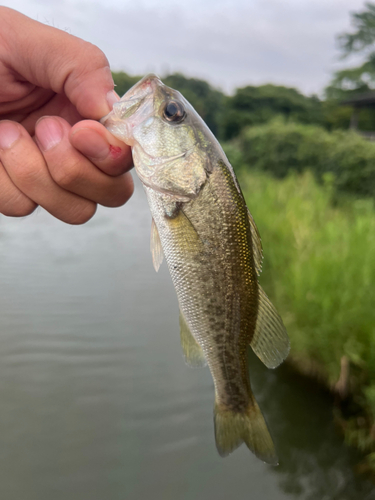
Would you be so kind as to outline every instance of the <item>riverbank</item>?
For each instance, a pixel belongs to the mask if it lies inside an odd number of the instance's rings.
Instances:
[[[326,178],[325,185],[318,185],[310,172],[299,175],[290,175],[282,180],[277,180],[266,174],[251,172],[240,169],[241,185],[247,202],[261,234],[264,252],[264,265],[260,281],[282,316],[289,333],[292,347],[289,361],[298,371],[320,380],[336,394],[339,403],[335,411],[335,417],[342,427],[346,442],[362,450],[366,457],[366,467],[375,470],[375,318],[374,295],[375,269],[375,218],[374,203],[372,199],[356,199],[335,194],[330,177]]]

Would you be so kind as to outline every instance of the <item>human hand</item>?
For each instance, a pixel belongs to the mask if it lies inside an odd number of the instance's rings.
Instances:
[[[9,8],[0,6],[0,213],[10,216],[24,216],[33,212],[39,204],[57,218],[71,224],[82,224],[95,214],[97,204],[112,207],[122,206],[133,193],[133,182],[129,170],[132,165],[130,148],[110,134],[97,120],[108,113],[118,97],[113,90],[114,86],[108,62],[103,53],[96,47],[62,31],[36,22]]]

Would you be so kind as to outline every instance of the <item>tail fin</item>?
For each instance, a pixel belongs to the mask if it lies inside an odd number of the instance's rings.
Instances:
[[[214,412],[215,434],[216,444],[219,454],[224,457],[232,452],[244,442],[251,451],[259,458],[265,462],[274,465],[278,465],[278,460],[275,452],[274,445],[263,416],[257,403],[253,397],[252,403],[245,412],[240,413],[228,409],[216,403]]]

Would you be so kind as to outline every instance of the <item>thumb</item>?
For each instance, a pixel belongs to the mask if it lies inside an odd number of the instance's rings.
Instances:
[[[43,24],[33,20],[14,10],[4,7],[0,7],[0,15],[2,32],[1,37],[6,49],[1,50],[1,59],[24,79],[37,86],[46,89],[50,89],[59,94],[64,92],[83,118],[99,119],[110,111],[113,103],[117,98],[114,92],[114,85],[108,61],[103,52],[95,46],[63,31]]]

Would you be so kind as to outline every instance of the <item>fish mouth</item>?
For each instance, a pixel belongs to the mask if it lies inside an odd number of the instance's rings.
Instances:
[[[159,78],[153,74],[149,74],[130,88],[118,102],[114,103],[112,111],[102,118],[100,121],[112,134],[130,146],[134,146],[134,141],[132,131],[138,122],[142,121],[152,114],[153,110],[153,97],[158,87],[165,87]],[[140,112],[136,113],[141,108]]]
[[[158,76],[154,74],[149,74],[144,77],[126,92],[119,102],[125,102],[134,99],[140,99],[145,97],[149,94],[153,94],[157,86],[164,87],[164,85]]]
[[[154,95],[157,86],[165,86],[156,75],[151,74],[144,77],[126,92],[120,100],[113,105],[113,110],[107,115],[100,120],[104,124],[106,121],[113,113],[116,117],[124,119],[129,118],[137,110],[144,100]]]

